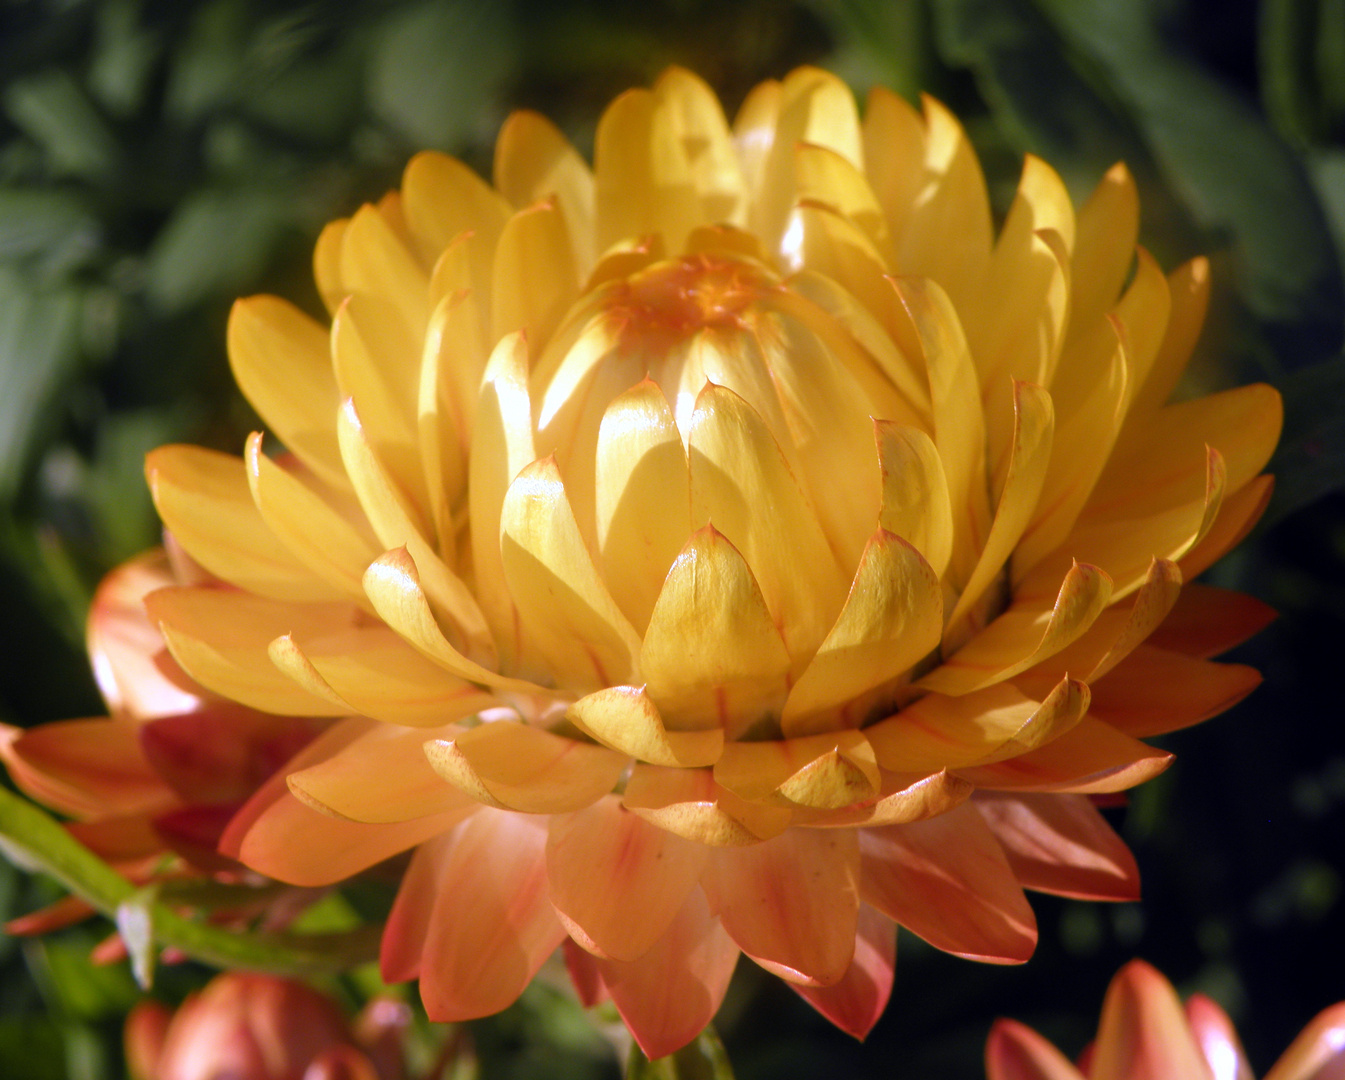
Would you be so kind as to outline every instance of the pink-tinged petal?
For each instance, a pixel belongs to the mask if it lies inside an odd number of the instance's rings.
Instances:
[[[973,796],[973,805],[980,811],[1001,846],[1017,879],[1026,888],[1075,898],[1116,901],[1138,900],[1140,893],[1139,873],[1133,855],[1087,796],[1027,793],[1010,794],[982,791]]]
[[[12,919],[0,926],[5,934],[16,937],[44,934],[76,924],[96,914],[98,910],[81,898],[68,894],[49,905],[28,914]]]
[[[1195,582],[1185,585],[1174,607],[1162,624],[1146,639],[1149,645],[1202,659],[1217,655],[1239,644],[1269,625],[1276,617],[1275,609],[1251,596]]]
[[[1177,730],[1200,722],[1233,706],[1261,683],[1262,675],[1249,666],[1200,660],[1144,644],[1134,651],[1111,675],[1094,684],[1090,715],[1138,739]]]
[[[128,720],[87,719],[52,722],[27,730],[0,725],[0,756],[15,783],[34,798],[75,817],[89,817],[161,809],[175,801],[172,792],[147,759],[140,745],[138,725]]]
[[[865,903],[860,905],[854,958],[844,977],[834,985],[818,987],[790,983],[791,987],[837,1027],[858,1039],[864,1039],[885,1010],[892,989],[896,955],[896,924]]]
[[[718,728],[696,731],[671,731],[666,728],[661,715],[644,688],[617,686],[600,690],[577,701],[566,711],[566,718],[604,745],[621,753],[656,765],[690,767],[713,765],[724,749],[724,731]]]
[[[562,951],[571,981],[580,1002],[586,1008],[591,1008],[610,998],[598,967],[598,958],[578,944],[571,938],[567,937],[562,943]]]
[[[439,881],[453,845],[454,831],[448,830],[422,842],[415,850],[401,880],[397,895],[382,933],[379,962],[381,978],[388,984],[419,978],[426,939],[429,932],[433,911],[438,899]]]
[[[1325,1009],[1310,1022],[1266,1075],[1264,1080],[1338,1080],[1345,1075],[1345,1001]]]
[[[995,1022],[987,1042],[985,1057],[987,1080],[1085,1080],[1084,1075],[1056,1048],[1033,1030],[1013,1020],[1001,1019]]]
[[[964,804],[944,814],[908,824],[860,830],[859,839],[861,858],[861,895],[866,902],[942,950],[968,958],[997,963],[1022,963],[1032,955],[1037,939],[1036,920],[1009,863],[983,819],[971,805]]]
[[[1133,960],[1120,970],[1109,984],[1089,1071],[1090,1080],[1172,1080],[1177,1077],[1193,1080],[1209,1080],[1211,1073],[1172,986],[1155,968],[1141,960]]]
[[[451,838],[434,887],[436,898],[425,940],[420,969],[420,992],[429,1017],[436,1022],[453,1022],[490,1015],[512,1004],[566,934],[549,901],[545,852],[548,823],[532,816],[482,809],[458,827]]]
[[[699,878],[709,850],[654,826],[622,807],[619,797],[609,794],[584,810],[552,817],[547,845],[547,873],[552,903],[576,940],[599,955],[618,961],[633,961],[644,955],[672,922]]]
[[[137,718],[186,712],[198,706],[204,691],[194,685],[169,656],[161,634],[145,610],[144,597],[158,589],[176,583],[164,549],[155,548],[117,567],[103,578],[92,600],[87,631],[87,645],[96,681],[109,709],[115,714],[125,713]]]
[[[1165,770],[1173,760],[1172,754],[1150,747],[1090,716],[1086,716],[1073,729],[1054,741],[1021,756],[994,764],[959,770],[960,775],[983,788],[1017,791],[1050,791],[1089,794],[1122,791],[1150,779]]]
[[[614,788],[628,759],[606,748],[555,735],[540,728],[513,721],[500,720],[469,729],[451,740],[433,739],[423,745],[430,764],[439,775],[477,801],[496,808],[534,814],[566,813],[589,806]]]
[[[750,802],[719,786],[709,769],[669,768],[637,762],[632,768],[622,800],[625,807],[658,827],[695,842],[712,846],[733,846],[754,845],[764,839],[778,835],[788,828],[793,813],[789,808]]]
[[[155,860],[163,857],[165,841],[157,827],[164,816],[143,812],[131,814],[103,816],[89,821],[67,823],[66,828],[74,838],[101,858],[129,875],[133,875],[137,864],[144,860]],[[212,848],[219,835],[216,831],[206,846],[207,850]]]
[[[475,806],[475,802],[433,771],[422,749],[427,737],[441,733],[420,729],[406,730],[380,724],[318,763],[288,774],[289,791],[316,809],[354,821],[370,823],[400,822]]]
[[[688,896],[665,931],[640,958],[632,962],[599,959],[595,961],[603,983],[626,1024],[648,1058],[653,1059],[670,1054],[693,1040],[714,1017],[726,991],[740,952],[711,911],[702,892],[695,888]]]
[[[1226,1013],[1211,999],[1201,994],[1195,994],[1186,1002],[1185,1012],[1188,1023],[1215,1080],[1256,1080],[1236,1032]]]
[[[741,848],[715,848],[701,880],[711,907],[740,948],[762,966],[787,980],[818,985],[833,985],[842,979],[853,959],[858,905],[859,850],[855,834],[848,830],[793,829],[757,845]]]

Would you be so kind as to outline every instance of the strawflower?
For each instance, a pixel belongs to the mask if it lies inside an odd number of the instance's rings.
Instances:
[[[997,1020],[986,1046],[987,1080],[1254,1080],[1252,1070],[1229,1018],[1215,1002],[1202,994],[1193,995],[1183,1007],[1173,987],[1161,973],[1142,960],[1133,960],[1116,974],[1108,989],[1095,1042],[1084,1052],[1077,1068],[1052,1045],[1030,1028],[1011,1020]],[[1345,1002],[1340,1002],[1315,1016],[1266,1075],[1263,1080],[1338,1080],[1345,1075]]]
[[[1098,899],[1134,899],[1135,863],[1091,801],[1155,776],[1172,758],[1139,740],[1208,718],[1252,689],[1256,672],[1208,660],[1266,623],[1263,604],[1189,581],[1240,538],[1264,509],[1282,408],[1273,389],[1257,385],[1167,405],[1199,333],[1209,288],[1203,259],[1165,275],[1137,244],[1138,200],[1129,172],[1116,165],[1077,213],[1055,171],[1032,157],[997,236],[977,158],[948,110],[874,90],[861,121],[849,89],[810,68],[755,89],[732,126],[700,79],[676,69],[613,102],[599,123],[592,170],[547,120],[518,112],[497,140],[493,185],[439,153],[416,156],[397,191],[323,231],[314,261],[331,328],[274,296],[239,301],[228,329],[237,382],[286,452],[255,433],[241,458],[187,446],[161,447],[147,461],[156,504],[175,541],[222,583],[162,588],[146,601],[177,662],[206,688],[261,712],[336,720],[232,819],[222,849],[260,872],[299,885],[326,886],[414,848],[382,941],[385,979],[416,979],[431,1019],[470,1019],[506,1008],[560,945],[583,1001],[611,999],[649,1057],[683,1046],[714,1016],[740,952],[784,979],[835,1024],[862,1037],[884,1009],[892,983],[896,923],[958,955],[1005,964],[1027,960],[1037,935],[1025,888]]]

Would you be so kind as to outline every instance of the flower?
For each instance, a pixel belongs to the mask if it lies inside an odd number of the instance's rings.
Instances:
[[[405,1074],[401,1040],[409,1020],[408,1009],[384,998],[370,1003],[352,1029],[333,1000],[300,982],[269,975],[233,972],[219,975],[174,1012],[156,1001],[144,1000],[127,1017],[124,1040],[129,1071],[134,1080],[400,1080]]]
[[[559,945],[584,1002],[610,997],[651,1058],[686,1044],[714,1015],[740,952],[781,977],[840,1027],[862,1037],[884,1009],[891,987],[897,922],[956,955],[1010,964],[1028,959],[1037,934],[1023,888],[1110,900],[1137,896],[1135,863],[1089,798],[1127,788],[1165,769],[1171,756],[1139,740],[1207,718],[1251,690],[1256,672],[1207,660],[1268,621],[1263,604],[1188,580],[1240,538],[1264,509],[1282,408],[1272,388],[1252,386],[1167,405],[1204,318],[1209,269],[1198,259],[1166,276],[1137,244],[1138,195],[1124,166],[1113,167],[1077,213],[1055,171],[1031,156],[997,237],[977,159],[949,111],[875,90],[862,119],[840,80],[806,67],[754,90],[731,128],[709,87],[682,69],[616,99],[599,123],[592,171],[552,125],[532,112],[513,115],[497,142],[493,185],[438,153],[413,158],[397,191],[323,231],[314,262],[331,329],[274,296],[239,301],[228,330],[236,380],[287,452],[271,457],[255,433],[241,459],[189,446],[161,447],[147,461],[157,507],[176,542],[228,586],[170,586],[146,601],[176,660],[205,687],[259,711],[339,718],[237,814],[221,845],[251,868],[296,885],[329,885],[414,848],[382,941],[385,979],[417,978],[430,1017],[457,1021],[506,1008]]]
[[[209,693],[175,664],[144,608],[144,596],[170,585],[211,581],[180,552],[154,549],[116,568],[101,581],[89,615],[87,639],[95,677],[109,710],[109,716],[47,723],[28,730],[0,724],[0,756],[17,785],[31,796],[73,818],[66,826],[74,837],[135,881],[207,874],[236,877],[245,869],[216,851],[226,823],[263,782],[329,723],[323,718],[278,716],[249,709]],[[41,932],[88,915],[93,909],[71,896],[46,909],[9,922],[9,933]]]
[[[1183,1008],[1173,987],[1161,973],[1142,960],[1131,961],[1116,974],[1109,986],[1095,1043],[1086,1051],[1077,1068],[1034,1030],[1011,1020],[997,1020],[985,1048],[988,1080],[1252,1080],[1253,1074],[1229,1018],[1215,1002],[1203,995],[1193,995]],[[1323,1010],[1302,1032],[1264,1079],[1269,1080],[1329,1080],[1345,1071],[1345,1001]]]

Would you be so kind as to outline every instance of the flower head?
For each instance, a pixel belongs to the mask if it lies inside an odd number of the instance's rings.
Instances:
[[[1109,985],[1096,1040],[1075,1068],[1056,1048],[1029,1028],[1014,1021],[1001,1020],[993,1027],[986,1049],[987,1077],[991,1080],[1251,1080],[1254,1076],[1233,1026],[1221,1008],[1207,996],[1196,994],[1183,1007],[1168,979],[1144,961],[1134,960],[1120,970]],[[1264,1080],[1325,1080],[1345,1074],[1345,1005],[1344,1001],[1323,1011],[1308,1025],[1271,1070]]]
[[[879,89],[861,121],[849,89],[824,72],[804,68],[752,92],[733,127],[701,80],[678,69],[614,101],[599,124],[592,170],[547,120],[521,112],[500,133],[492,185],[437,153],[414,158],[398,191],[325,230],[314,259],[331,329],[273,296],[240,301],[228,332],[237,381],[287,453],[271,457],[257,433],[241,459],[180,445],[152,453],[147,472],[168,530],[204,568],[228,584],[164,588],[147,601],[178,663],[210,690],[267,713],[340,718],[238,813],[222,844],[246,864],[287,882],[329,884],[414,847],[383,941],[385,978],[418,978],[431,1018],[466,1019],[506,1007],[560,944],[585,1001],[610,996],[651,1057],[683,1045],[714,1015],[740,951],[777,973],[846,1031],[866,1033],[889,996],[898,921],[947,951],[997,962],[1025,961],[1037,934],[1023,887],[1113,900],[1136,895],[1135,864],[1088,797],[1124,789],[1161,771],[1171,758],[1138,739],[1204,719],[1252,689],[1255,672],[1206,660],[1262,626],[1266,609],[1245,597],[1182,583],[1237,541],[1264,507],[1281,405],[1264,385],[1166,405],[1203,320],[1208,280],[1202,259],[1165,276],[1137,243],[1137,192],[1124,166],[1112,169],[1077,213],[1056,173],[1032,157],[997,237],[977,160],[955,118],[932,100],[920,112]]]

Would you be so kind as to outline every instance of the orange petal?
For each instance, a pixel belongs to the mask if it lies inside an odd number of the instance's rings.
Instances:
[[[547,873],[552,903],[575,939],[601,957],[630,962],[644,956],[672,923],[699,878],[709,850],[702,845],[693,844],[652,825],[624,809],[616,796],[608,795],[581,811],[552,817],[547,845]]]
[[[1172,610],[1164,621],[1146,640],[1149,645],[1206,660],[1239,644],[1265,627],[1277,616],[1274,609],[1253,597],[1196,582],[1186,585]]]
[[[1305,1028],[1266,1075],[1264,1080],[1327,1080],[1339,1067],[1343,1056],[1342,1047],[1345,1043],[1345,1003],[1338,1003],[1322,1011]]]
[[[865,901],[942,950],[973,959],[998,963],[1022,963],[1030,957],[1038,940],[1035,919],[1012,868],[984,820],[971,805],[964,804],[944,814],[911,824],[860,830],[861,894]]]
[[[787,980],[818,985],[834,985],[844,977],[854,956],[858,905],[859,852],[855,833],[847,830],[790,829],[779,836],[746,848],[714,848],[701,881],[712,908],[739,947],[762,966]]]
[[[695,842],[713,846],[733,846],[752,845],[781,833],[788,827],[792,814],[788,808],[749,802],[720,787],[709,769],[668,768],[637,762],[632,768],[622,800],[625,807],[658,827]]]
[[[824,1016],[842,1030],[860,1040],[865,1038],[886,1008],[892,988],[896,954],[896,924],[866,904],[860,904],[854,959],[841,981],[829,986],[814,986],[789,983],[791,987]]]
[[[1091,714],[1133,737],[1144,738],[1191,726],[1230,708],[1257,687],[1263,679],[1258,671],[1245,665],[1215,663],[1144,645],[1135,650],[1110,676],[1094,684]]]
[[[1081,899],[1124,901],[1139,899],[1139,872],[1132,854],[1087,796],[1020,792],[1012,795],[982,790],[973,800],[1001,845],[1018,880],[1026,888]]]
[[[162,808],[176,801],[167,785],[152,767],[141,748],[138,725],[130,721],[90,719],[49,722],[26,731],[0,724],[0,756],[15,783],[34,798],[76,817],[92,817],[110,813],[128,813]]]
[[[453,830],[448,830],[427,840],[416,848],[404,873],[382,934],[379,961],[381,978],[389,984],[411,980],[419,977],[426,938],[429,932],[431,918],[439,893],[439,881],[444,862],[452,846]]]
[[[1141,960],[1132,960],[1113,978],[1105,999],[1090,1068],[1091,1080],[1170,1080],[1174,1077],[1204,1077],[1209,1075],[1203,1055],[1186,1020],[1179,1000],[1170,983],[1150,965]]]
[[[1085,1080],[1084,1075],[1056,1048],[1033,1030],[1013,1020],[998,1019],[992,1028],[986,1046],[986,1064],[987,1080]]]
[[[672,1053],[694,1039],[712,1019],[722,1001],[740,951],[712,913],[700,888],[692,890],[661,937],[634,963],[597,959],[596,967],[621,1016],[648,1058],[653,1059]]]
[[[1082,794],[1115,792],[1137,785],[1165,770],[1172,763],[1173,755],[1150,747],[1090,716],[1086,716],[1071,731],[1044,746],[1015,758],[994,764],[959,770],[959,774],[981,787],[1000,790],[1073,792]]]
[[[1186,1002],[1185,1011],[1187,1021],[1215,1080],[1255,1080],[1250,1065],[1234,1028],[1226,1013],[1214,1001],[1202,994],[1195,994]]]
[[[490,1015],[512,1004],[566,934],[548,899],[545,853],[547,822],[530,816],[482,809],[458,827],[448,842],[437,877],[435,903],[428,926],[420,969],[420,991],[428,1016],[436,1022],[453,1022]]]
[[[522,723],[500,720],[469,729],[452,740],[437,739],[425,742],[425,752],[435,772],[467,794],[488,806],[536,814],[565,813],[590,805],[613,788],[628,760],[608,749],[567,738]]]

